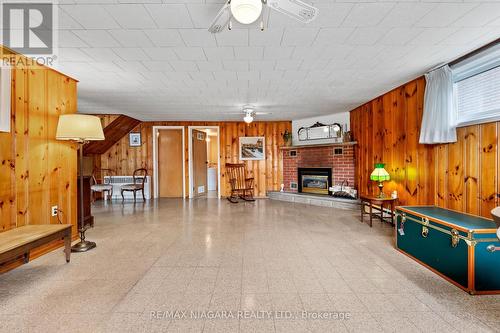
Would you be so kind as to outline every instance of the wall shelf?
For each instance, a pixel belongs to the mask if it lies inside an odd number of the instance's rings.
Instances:
[[[349,142],[330,143],[320,144],[313,144],[303,145],[283,146],[279,148],[282,150],[289,150],[305,148],[322,147],[329,147],[352,146],[357,144],[357,142],[356,141],[353,141]]]

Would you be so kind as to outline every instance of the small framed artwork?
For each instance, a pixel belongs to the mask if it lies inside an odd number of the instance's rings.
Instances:
[[[265,137],[239,137],[239,160],[265,160]]]
[[[132,132],[130,133],[129,134],[129,143],[130,147],[140,147],[142,142],[141,141],[141,133],[139,132]]]

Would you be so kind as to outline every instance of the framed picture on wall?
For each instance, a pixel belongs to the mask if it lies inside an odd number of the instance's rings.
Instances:
[[[265,137],[239,137],[239,160],[265,160]]]
[[[129,134],[129,143],[130,147],[140,147],[142,142],[141,141],[141,133],[139,132],[132,132],[130,133]]]

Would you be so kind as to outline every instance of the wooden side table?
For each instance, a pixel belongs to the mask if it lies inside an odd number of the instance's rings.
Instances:
[[[394,224],[395,209],[397,198],[387,197],[382,198],[369,196],[360,196],[361,204],[361,222],[364,223],[364,214],[369,214],[369,224],[372,228],[373,215],[377,217],[382,221],[380,222],[388,221],[392,224]],[[389,216],[386,215],[384,211],[384,206],[390,210]],[[369,213],[364,212],[367,205],[369,208]],[[373,212],[374,210],[380,212],[380,215]]]

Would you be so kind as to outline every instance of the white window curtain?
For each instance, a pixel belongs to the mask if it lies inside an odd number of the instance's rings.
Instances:
[[[424,96],[424,107],[419,142],[422,144],[433,144],[455,142],[457,141],[456,132],[456,112],[454,107],[453,84],[452,73],[448,65],[446,65],[430,72],[425,75],[426,85]]]
[[[0,132],[10,132],[11,114],[11,67],[3,64],[0,68]]]

